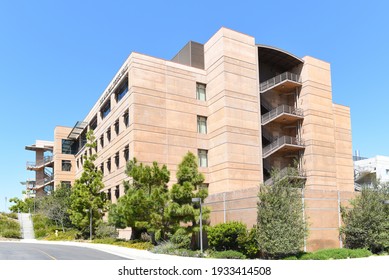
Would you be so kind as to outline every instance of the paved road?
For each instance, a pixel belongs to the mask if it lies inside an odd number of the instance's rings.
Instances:
[[[13,242],[0,242],[0,260],[124,260],[125,258],[94,249],[72,246],[44,244]]]

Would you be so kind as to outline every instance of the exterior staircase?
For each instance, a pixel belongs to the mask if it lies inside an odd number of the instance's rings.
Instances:
[[[18,213],[18,218],[20,225],[22,233],[22,238],[25,239],[35,239],[34,232],[33,228],[32,217],[30,213]]]

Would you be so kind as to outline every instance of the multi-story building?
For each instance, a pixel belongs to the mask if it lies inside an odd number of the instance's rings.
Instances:
[[[213,224],[230,220],[241,220],[251,227],[256,223],[257,194],[260,184],[268,180],[272,167],[282,170],[296,164],[300,172],[298,179],[306,181],[303,190],[304,214],[308,219],[310,234],[307,241],[307,250],[341,246],[338,230],[340,223],[340,202],[346,202],[354,194],[350,115],[349,108],[332,102],[331,74],[329,63],[308,56],[301,58],[274,47],[256,44],[253,37],[226,28],[222,28],[204,44],[189,42],[171,61],[132,52],[85,118],[72,128],[56,127],[54,139],[54,162],[62,169],[54,168],[54,186],[64,181],[71,183],[82,174],[83,154],[98,152],[96,163],[103,172],[105,189],[113,203],[124,193],[122,182],[127,179],[124,173],[126,162],[133,157],[146,164],[156,161],[161,164],[166,164],[171,173],[171,184],[175,183],[175,173],[179,163],[189,150],[198,156],[200,171],[205,175],[209,196],[205,202],[212,211],[210,220]],[[96,151],[88,150],[85,146],[87,129],[93,129],[98,143]]]
[[[389,182],[389,157],[385,156],[377,156],[370,158],[364,158],[357,155],[354,158],[354,172],[355,186],[355,190],[360,191],[363,186],[369,186],[377,182],[381,183],[385,183]]]

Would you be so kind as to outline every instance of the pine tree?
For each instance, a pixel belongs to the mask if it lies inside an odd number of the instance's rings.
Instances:
[[[192,198],[201,198],[202,204],[208,195],[208,190],[202,187],[205,178],[203,174],[198,171],[198,166],[197,159],[193,153],[188,152],[179,165],[176,175],[177,179],[177,183],[173,185],[170,192],[171,202],[169,206],[169,213],[171,221],[177,230],[183,223],[187,225],[185,227],[187,234],[199,231],[199,223],[200,209],[192,202]],[[203,214],[202,216],[204,221],[208,219],[210,210],[204,206],[202,210]]]
[[[126,173],[131,179],[125,182],[125,195],[119,198],[117,204],[112,206],[109,217],[111,222],[120,228],[128,227],[132,227],[132,239],[140,237],[140,233],[145,231],[152,235],[154,240],[165,239],[170,225],[166,211],[168,202],[168,188],[167,184],[170,179],[170,174],[165,164],[160,168],[157,162],[153,162],[152,166],[146,166],[139,162],[135,158],[127,163]]]
[[[102,210],[104,210],[106,198],[105,193],[100,191],[105,187],[102,181],[103,177],[102,171],[98,170],[94,163],[97,157],[97,153],[84,157],[83,171],[80,178],[76,180],[71,190],[71,203],[69,211],[71,223],[85,234],[90,234],[90,216],[92,213],[92,232],[95,229],[102,216]],[[87,134],[87,138],[88,142],[85,147],[93,149],[96,147],[95,138],[91,129]]]

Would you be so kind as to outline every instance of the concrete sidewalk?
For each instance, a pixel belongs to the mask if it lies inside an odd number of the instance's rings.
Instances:
[[[30,213],[18,213],[18,218],[20,225],[23,239],[25,239],[30,240],[35,238],[34,233],[32,219],[32,217]]]
[[[168,255],[160,254],[155,254],[145,250],[141,250],[105,244],[97,244],[84,242],[66,241],[47,241],[31,239],[23,239],[19,241],[25,243],[48,244],[70,246],[75,246],[93,249],[99,250],[108,253],[116,255],[122,257],[137,260],[173,260],[186,259],[188,258],[177,256]]]

